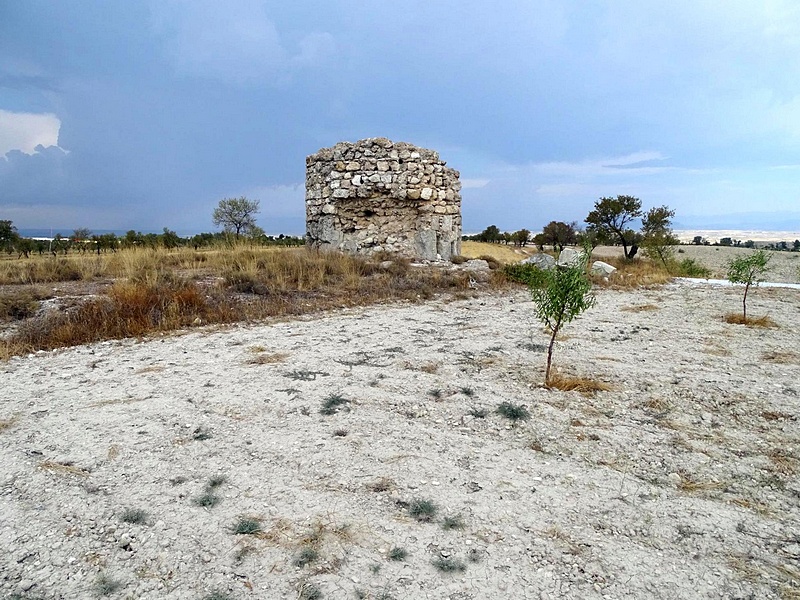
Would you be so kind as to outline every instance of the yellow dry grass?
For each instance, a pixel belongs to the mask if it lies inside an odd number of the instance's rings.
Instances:
[[[556,373],[551,375],[546,384],[548,388],[564,391],[575,391],[587,396],[593,395],[599,391],[609,391],[613,389],[612,386],[604,382],[596,380],[592,378],[581,376],[573,376]]]
[[[259,365],[264,364],[271,364],[282,363],[286,361],[289,355],[290,354],[284,352],[268,353],[265,352],[257,354],[246,362],[249,364]]]
[[[641,312],[646,312],[660,310],[660,307],[654,304],[642,304],[640,305],[636,305],[621,307],[620,309],[621,311],[638,313]]]
[[[483,256],[488,256],[493,258],[503,264],[510,264],[518,262],[533,254],[537,253],[537,249],[531,246],[525,247],[516,247],[510,245],[471,241],[463,241],[461,249],[461,255],[468,258],[473,259]]]
[[[768,328],[776,328],[778,327],[777,323],[768,316],[754,317],[749,317],[745,319],[741,313],[728,313],[722,318],[726,323],[744,325],[749,327]]]
[[[19,354],[111,339],[138,337],[195,326],[305,314],[329,309],[399,300],[421,301],[443,293],[462,294],[470,291],[470,274],[437,268],[411,268],[408,260],[397,256],[366,258],[333,252],[242,246],[199,252],[188,249],[170,250],[126,250],[103,256],[44,257],[2,265],[7,269],[17,269],[16,275],[5,273],[12,282],[53,281],[91,279],[99,274],[116,279],[102,294],[87,298],[69,311],[56,311],[22,320],[15,333],[0,340],[0,361]],[[498,276],[489,285],[508,285]],[[31,276],[30,264],[42,271]],[[381,262],[390,257],[389,267]]]
[[[69,475],[81,477],[89,477],[89,472],[84,469],[77,467],[67,463],[62,463],[50,460],[44,460],[39,465],[40,468],[50,473],[62,475]]]
[[[0,433],[8,429],[9,429],[17,423],[19,419],[18,415],[14,415],[7,419],[0,419]]]
[[[762,360],[779,364],[795,364],[800,363],[800,353],[786,350],[772,350],[763,352],[761,356]]]

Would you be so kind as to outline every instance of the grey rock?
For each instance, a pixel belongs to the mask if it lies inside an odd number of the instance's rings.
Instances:
[[[605,276],[609,276],[618,269],[609,264],[602,261],[594,261],[591,268],[591,273],[594,275]]]
[[[564,248],[561,252],[556,262],[557,266],[565,266],[565,267],[577,265],[581,259],[582,253],[572,248]]]
[[[549,270],[555,267],[556,261],[551,255],[544,253],[537,253],[520,262],[523,264],[532,264],[542,270]]]

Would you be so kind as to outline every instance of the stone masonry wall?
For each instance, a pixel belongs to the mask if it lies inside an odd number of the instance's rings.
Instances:
[[[447,260],[460,253],[461,235],[461,204],[459,172],[446,166],[435,151],[419,148],[404,142],[395,143],[385,138],[370,138],[353,143],[341,142],[330,148],[325,148],[306,158],[306,187],[307,245],[315,248],[336,249],[367,254],[386,250],[419,259],[435,260],[439,258]]]

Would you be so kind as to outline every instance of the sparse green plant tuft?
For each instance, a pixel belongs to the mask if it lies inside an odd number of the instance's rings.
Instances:
[[[197,441],[204,441],[212,438],[212,434],[208,429],[203,426],[199,426],[192,432],[192,438]]]
[[[383,566],[379,563],[372,563],[369,568],[372,573],[377,575],[380,571],[382,567]]]
[[[405,548],[399,547],[393,547],[388,554],[388,558],[393,561],[403,561],[407,558],[408,554]]]
[[[445,573],[462,572],[466,570],[466,564],[462,561],[453,557],[437,557],[432,561],[432,565],[438,570]]]
[[[442,523],[442,528],[446,530],[457,530],[464,529],[465,524],[461,515],[448,515],[443,518]]]
[[[324,597],[321,591],[316,585],[308,582],[304,582],[300,588],[298,596],[298,600],[320,600]]]
[[[207,483],[207,489],[215,489],[220,486],[227,482],[227,477],[223,475],[217,475],[219,476],[214,476],[209,479]]]
[[[476,563],[480,562],[481,558],[482,558],[481,553],[477,548],[470,548],[467,553],[467,560],[472,563]]]
[[[471,408],[469,412],[470,415],[476,418],[485,418],[488,414],[488,410],[484,408]]]
[[[413,499],[409,504],[407,509],[410,516],[418,521],[425,522],[430,522],[436,515],[438,511],[438,506],[428,499]]]
[[[211,508],[219,504],[221,500],[219,496],[218,496],[208,491],[193,499],[193,503],[198,506],[206,508]]]
[[[530,419],[530,413],[524,406],[515,404],[508,402],[504,402],[497,406],[497,413],[504,417],[509,419],[516,424],[516,422]]]
[[[122,582],[113,578],[105,573],[100,573],[96,579],[94,584],[94,588],[97,594],[101,596],[107,596],[112,594],[123,586]]]
[[[138,525],[146,524],[148,516],[147,512],[141,509],[129,508],[125,508],[119,517],[123,522],[131,524],[140,524]]]
[[[308,546],[302,548],[293,561],[293,564],[299,568],[303,568],[308,565],[316,561],[319,557],[319,552],[315,548]]]
[[[442,398],[442,390],[438,388],[435,388],[428,391],[428,395],[437,400]]]
[[[241,517],[233,527],[232,532],[237,535],[251,535],[260,533],[262,531],[262,527],[260,521],[253,518]]]
[[[347,408],[347,405],[350,401],[338,394],[331,394],[324,399],[320,413],[327,416],[335,414],[342,408]]]
[[[472,388],[464,386],[460,388],[461,393],[465,396],[468,397],[474,397],[475,393],[475,392]]]
[[[233,597],[227,593],[222,591],[216,590],[203,597],[203,600],[233,600]]]

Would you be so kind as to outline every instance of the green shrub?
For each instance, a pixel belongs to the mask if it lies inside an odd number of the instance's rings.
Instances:
[[[710,277],[711,273],[710,270],[693,259],[689,258],[686,258],[678,262],[671,262],[669,270],[675,275],[683,277],[706,278]]]
[[[508,402],[504,402],[497,406],[497,413],[506,418],[510,419],[515,423],[521,420],[528,420],[530,417],[530,413],[524,406],[515,404]]]
[[[435,516],[438,511],[438,507],[431,501],[426,499],[413,499],[408,506],[408,514],[418,521],[427,522],[431,521]]]
[[[532,287],[539,287],[544,283],[546,276],[546,272],[533,264],[527,263],[506,264],[503,271],[507,278],[513,281]]]

